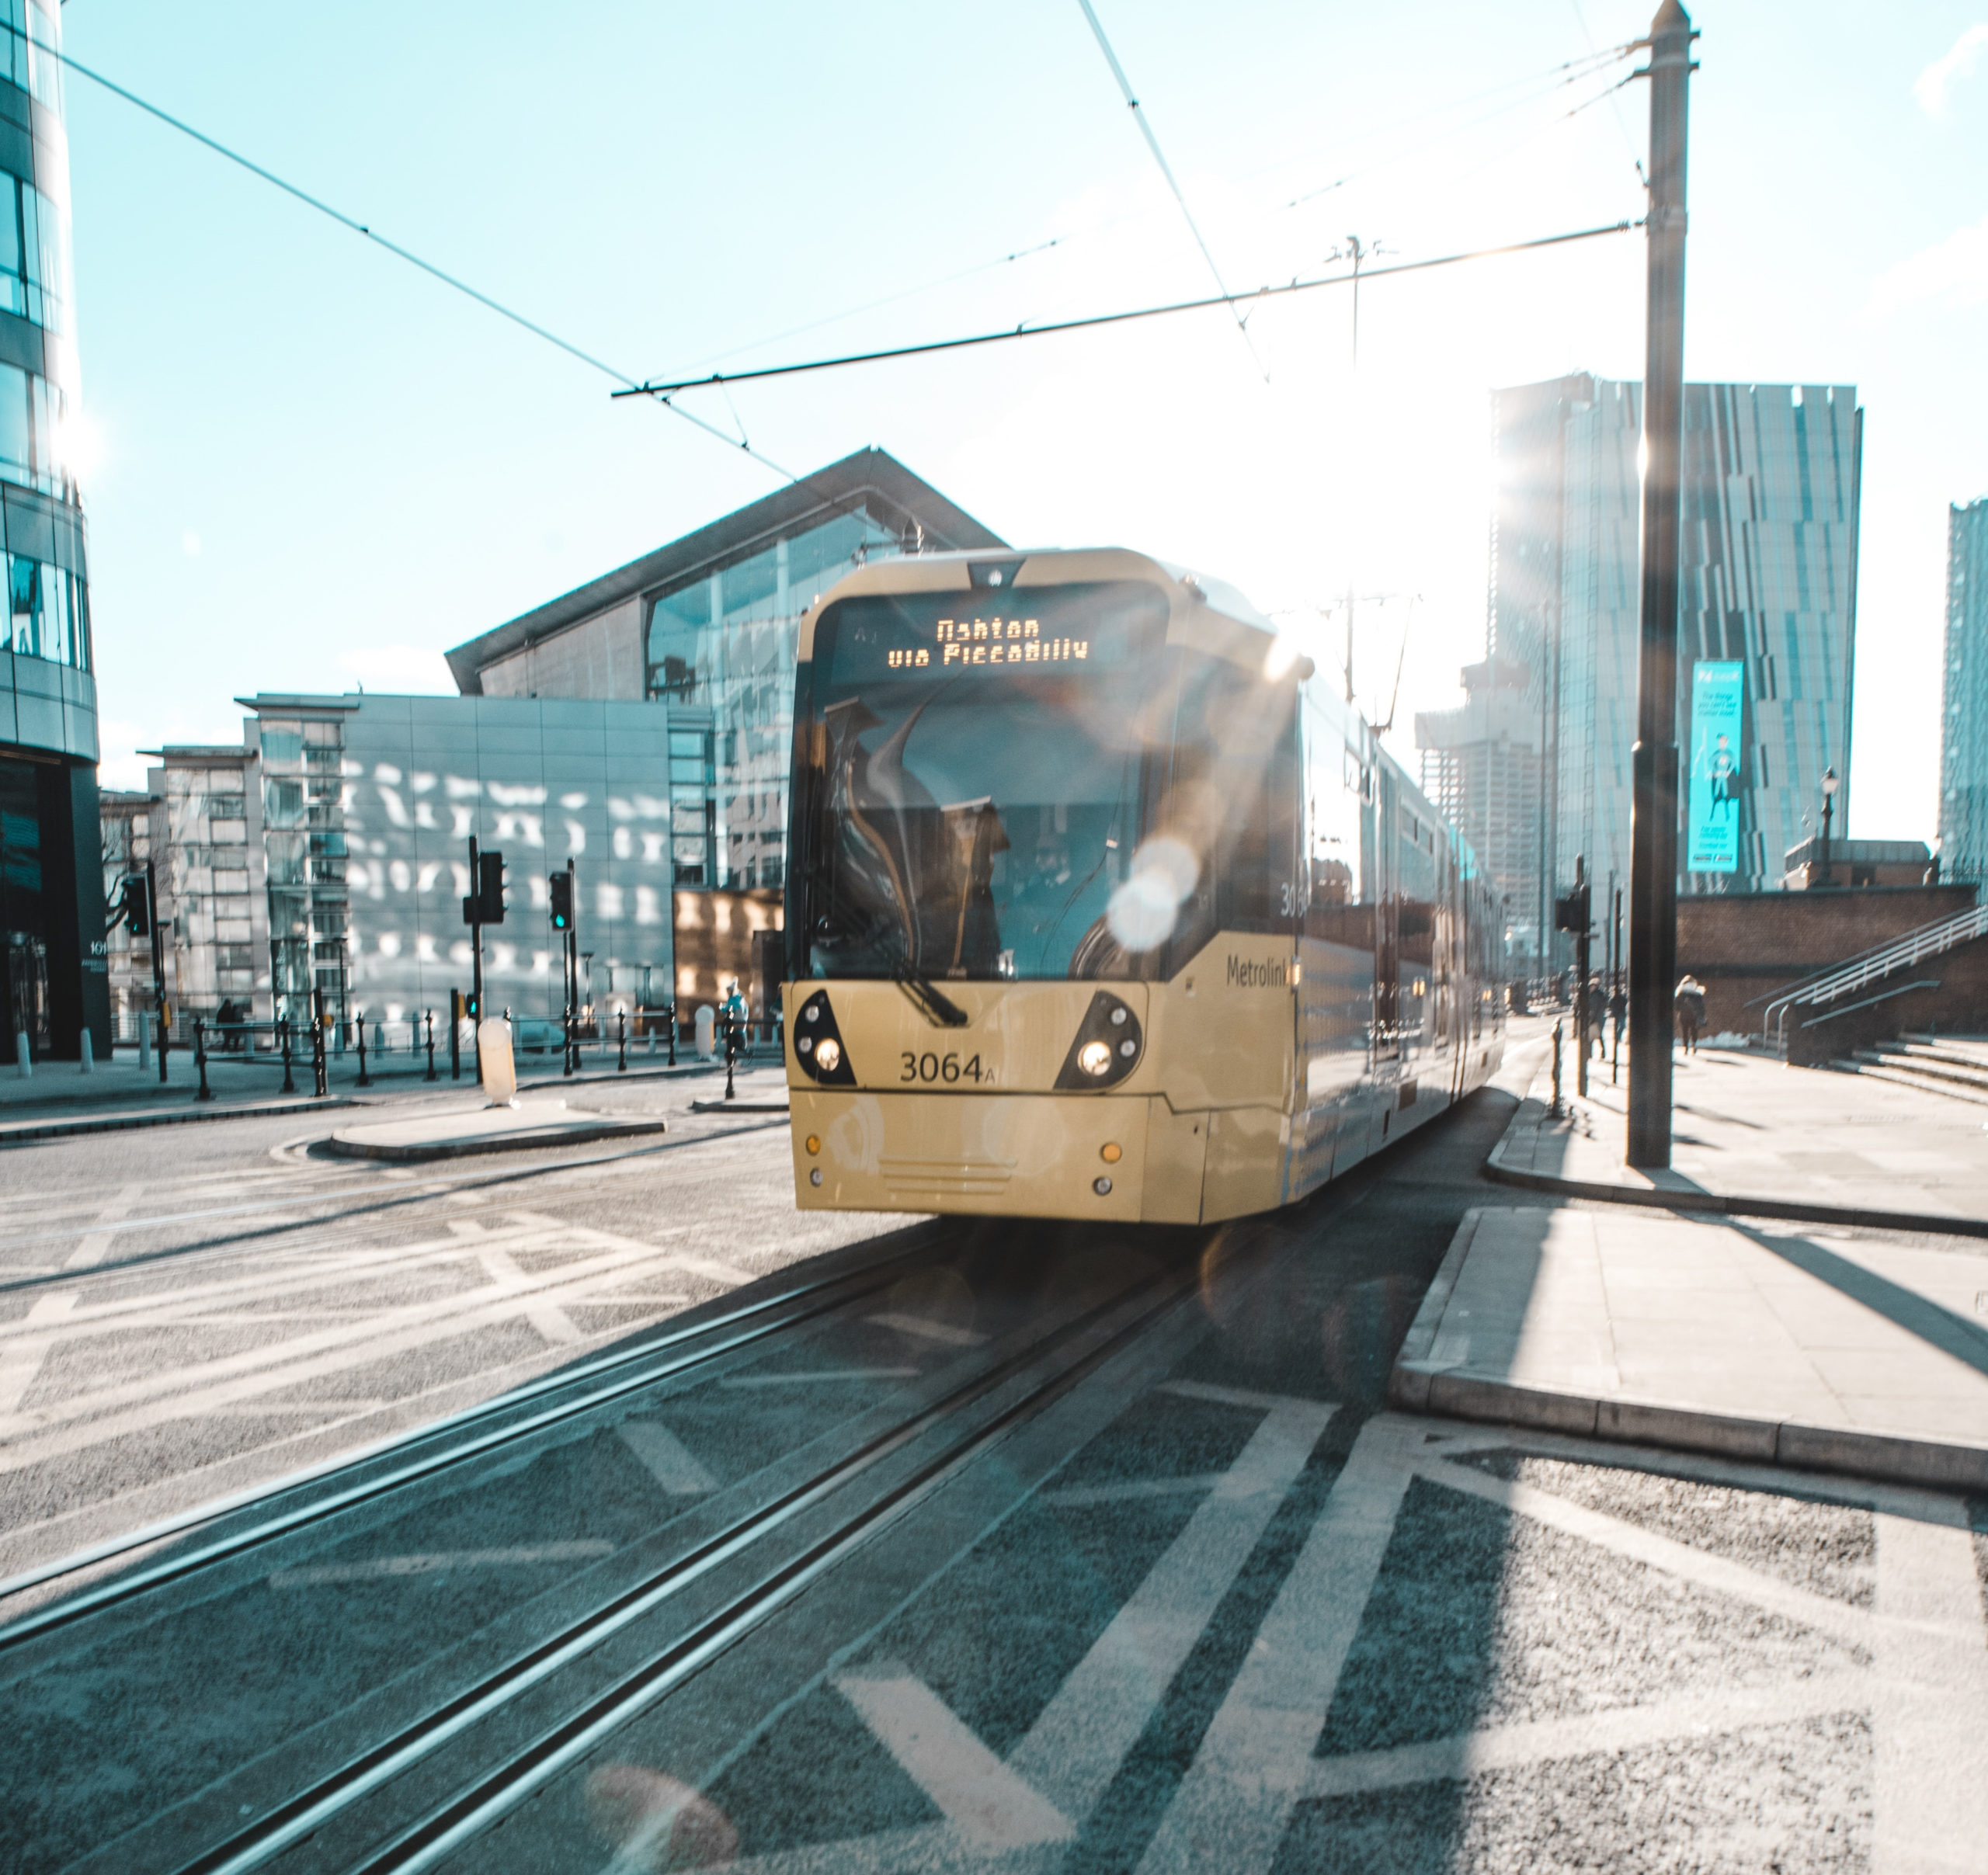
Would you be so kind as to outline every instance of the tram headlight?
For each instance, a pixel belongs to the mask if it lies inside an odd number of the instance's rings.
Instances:
[[[815,1051],[815,1065],[823,1075],[832,1074],[839,1064],[841,1059],[841,1049],[839,1043],[833,1036],[822,1038]]]
[[[794,1063],[809,1079],[822,1085],[854,1087],[856,1080],[846,1048],[839,1035],[834,1012],[825,990],[816,990],[795,1012],[794,1028]]]
[[[1112,1050],[1109,1045],[1100,1040],[1092,1040],[1084,1044],[1079,1050],[1078,1064],[1084,1072],[1093,1077],[1101,1077],[1108,1072],[1112,1064]]]
[[[1055,1085],[1058,1092],[1098,1091],[1116,1086],[1137,1069],[1143,1054],[1144,1033],[1137,1014],[1126,1001],[1107,991],[1096,991],[1072,1041]]]

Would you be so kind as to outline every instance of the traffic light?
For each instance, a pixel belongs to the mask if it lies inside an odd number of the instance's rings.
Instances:
[[[461,996],[461,1004],[464,1012],[472,1023],[480,1019],[480,997],[473,991]]]
[[[563,933],[573,929],[573,880],[570,872],[562,870],[551,874],[548,880],[551,925],[554,930]]]
[[[1590,890],[1585,882],[1555,901],[1555,929],[1577,935],[1588,932],[1590,927]]]
[[[502,852],[485,851],[478,856],[477,873],[473,891],[462,900],[462,917],[465,925],[496,925],[503,923],[505,913],[503,894],[504,868]]]
[[[145,938],[150,936],[151,926],[149,896],[147,879],[142,875],[131,875],[123,880],[121,898],[121,911],[133,938]]]

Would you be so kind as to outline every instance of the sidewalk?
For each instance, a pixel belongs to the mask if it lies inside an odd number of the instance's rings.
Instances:
[[[1988,1134],[1977,1106],[1868,1077],[1786,1067],[1774,1058],[1715,1050],[1676,1057],[1673,1161],[1670,1169],[1647,1174],[1622,1165],[1627,1079],[1611,1088],[1603,1063],[1585,1100],[1574,1098],[1572,1047],[1562,1067],[1566,1116],[1549,1118],[1550,1071],[1539,1075],[1486,1167],[1493,1179],[1555,1194],[1690,1210],[1988,1237]]]
[[[1988,1246],[1966,1241],[1988,1235],[1988,1137],[1975,1108],[1908,1089],[1736,1054],[1707,1053],[1677,1063],[1673,1168],[1646,1175],[1621,1165],[1624,1089],[1599,1083],[1558,1120],[1548,1117],[1550,1078],[1536,1081],[1486,1168],[1494,1178],[1566,1197],[1653,1209],[1484,1208],[1467,1215],[1395,1361],[1389,1397],[1401,1408],[1519,1424],[1948,1489],[1988,1492]],[[1916,1244],[1858,1234],[1875,1225],[1938,1234]]]

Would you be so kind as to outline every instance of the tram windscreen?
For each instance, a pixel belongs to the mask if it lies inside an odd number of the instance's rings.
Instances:
[[[818,623],[813,668],[812,822],[806,834],[811,965],[818,974],[881,976],[906,967],[932,977],[1044,979],[1112,974],[1116,951],[1104,915],[1140,839],[1149,753],[1168,745],[1173,699],[1165,593],[1140,582],[1107,582],[1047,588],[874,595],[840,601]]]

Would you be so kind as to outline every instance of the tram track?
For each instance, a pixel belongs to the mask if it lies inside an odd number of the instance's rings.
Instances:
[[[287,1220],[265,1227],[152,1251],[123,1259],[0,1280],[0,1295],[47,1290],[166,1266],[182,1268],[188,1259],[235,1255],[285,1234],[339,1227],[461,1193],[495,1191],[558,1175],[568,1175],[784,1128],[789,1123],[784,1118],[655,1143],[619,1152],[558,1161],[480,1175],[439,1176],[412,1186],[396,1186],[389,1195],[360,1194],[363,1200],[317,1216]],[[314,1193],[276,1196],[238,1206],[99,1224],[85,1222],[75,1228],[0,1239],[0,1254],[27,1244],[65,1242],[100,1233],[168,1228],[177,1223],[208,1217],[297,1210],[301,1206],[339,1203],[337,1195]]]
[[[454,1792],[361,1853],[356,1866],[374,1875],[429,1868],[794,1599],[851,1553],[1159,1323],[1195,1291],[1195,1265],[1189,1259],[1124,1286],[874,1432],[859,1444],[408,1723],[347,1759],[247,1825],[179,1865],[179,1875],[245,1875],[349,1816],[366,1799],[580,1664],[606,1642],[865,1480],[872,1488],[822,1528],[798,1530],[794,1545],[629,1665],[568,1693],[561,1715],[462,1779]],[[920,1440],[957,1429],[929,1452],[912,1451]],[[893,1475],[890,1461],[903,1455],[908,1462]]]
[[[793,1285],[700,1321],[666,1330],[638,1345],[537,1380],[446,1418],[409,1431],[368,1450],[161,1521],[0,1581],[0,1605],[33,1590],[201,1528],[377,1466],[434,1440],[471,1432],[464,1442],[278,1514],[198,1548],[33,1611],[0,1627],[0,1652],[335,1515],[583,1415],[664,1380],[674,1379],[857,1300],[883,1286],[898,1266],[942,1245],[942,1228],[924,1222],[878,1241],[896,1246],[851,1269]],[[540,1399],[610,1375],[620,1377],[515,1422],[478,1433],[474,1430]],[[652,1363],[684,1343],[693,1344],[674,1360],[631,1374],[624,1370]]]

